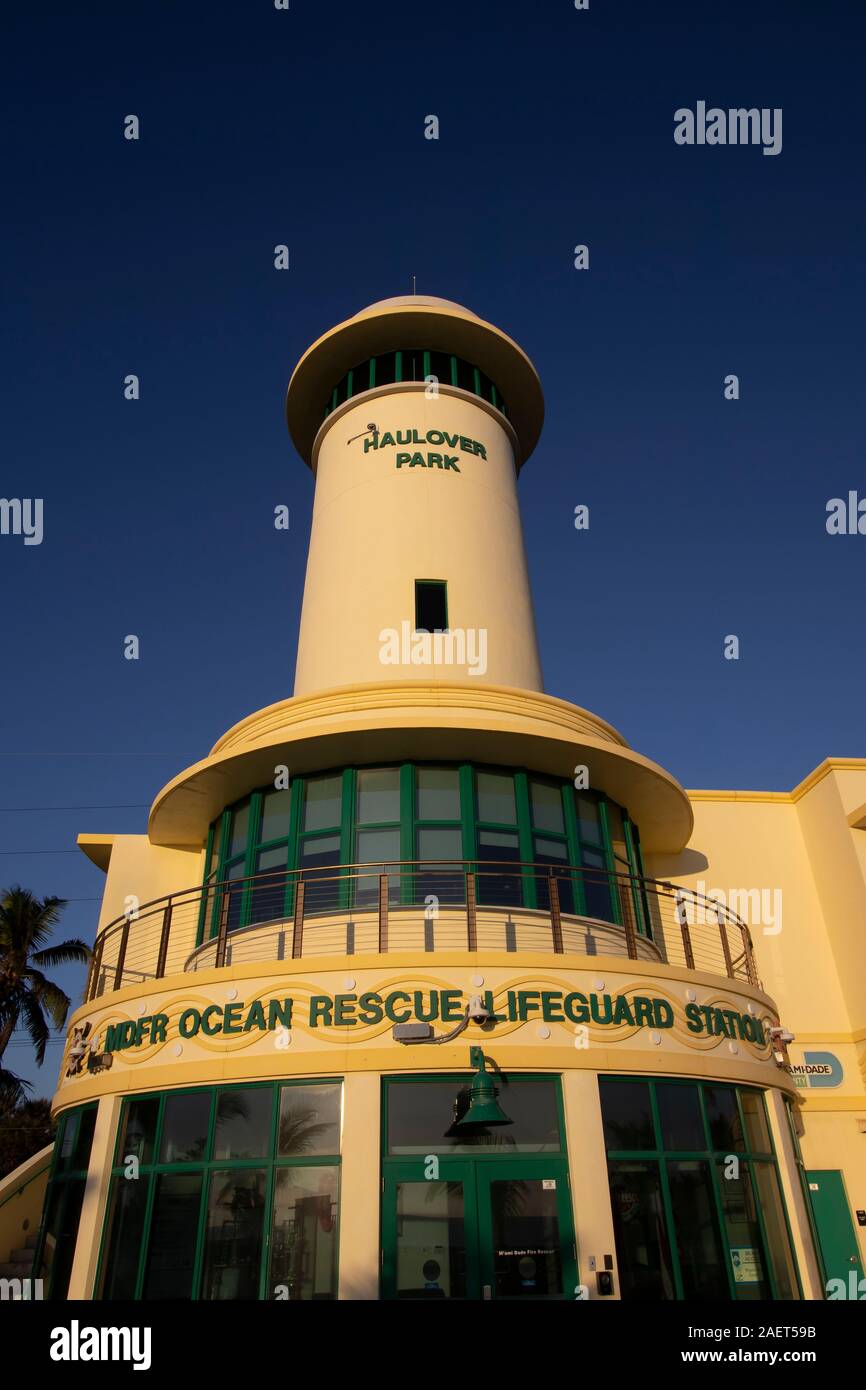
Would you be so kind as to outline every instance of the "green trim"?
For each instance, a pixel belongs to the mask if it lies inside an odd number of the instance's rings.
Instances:
[[[107,1205],[104,1211],[93,1297],[99,1298],[103,1283],[104,1263],[107,1253],[115,1184],[123,1179],[124,1165],[120,1151],[120,1142],[130,1105],[148,1100],[158,1100],[158,1108],[153,1134],[152,1159],[139,1165],[139,1181],[148,1182],[146,1205],[135,1277],[133,1298],[140,1302],[144,1290],[152,1231],[153,1212],[159,1176],[174,1174],[201,1175],[201,1183],[190,1296],[193,1301],[199,1300],[207,1238],[207,1218],[213,1173],[230,1170],[265,1170],[265,1196],[262,1214],[262,1234],[258,1288],[260,1300],[266,1298],[271,1264],[271,1240],[276,1170],[284,1168],[333,1167],[338,1170],[338,1203],[335,1239],[339,1251],[339,1192],[340,1154],[280,1156],[278,1151],[281,1096],[284,1089],[326,1085],[343,1086],[342,1077],[317,1076],[308,1078],[180,1088],[176,1090],[143,1092],[124,1098],[116,1131]],[[244,1159],[213,1157],[219,1096],[225,1093],[247,1090],[269,1090],[271,1094],[271,1113],[266,1154],[259,1157]],[[201,1158],[163,1162],[159,1160],[163,1138],[166,1105],[173,1097],[209,1094],[210,1102],[205,1150]]]
[[[739,1160],[742,1178],[751,1184],[761,1244],[762,1267],[773,1301],[779,1298],[768,1236],[755,1171],[756,1164],[765,1164],[775,1172],[791,1258],[801,1300],[803,1291],[787,1209],[779,1177],[778,1165],[764,1092],[759,1088],[721,1081],[682,1077],[646,1077],[621,1074],[599,1076],[599,1082],[613,1085],[638,1082],[648,1086],[655,1147],[648,1149],[606,1149],[607,1164],[633,1160],[657,1164],[667,1229],[667,1237],[677,1300],[684,1300],[684,1293],[677,1241],[677,1231],[670,1194],[667,1162],[705,1161],[709,1163],[719,1239],[731,1299],[736,1302],[736,1286],[727,1253],[729,1246],[718,1167],[733,1155]],[[701,1149],[664,1149],[657,1091],[659,1085],[697,1088],[705,1146]],[[705,1095],[707,1087],[734,1091],[737,1118],[741,1129],[743,1148],[734,1150],[713,1147]],[[769,1151],[750,1148],[741,1095],[747,1091],[760,1098],[770,1144]]]

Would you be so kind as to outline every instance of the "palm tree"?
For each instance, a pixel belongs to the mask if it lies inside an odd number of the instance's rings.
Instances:
[[[20,1019],[33,1042],[38,1065],[42,1065],[52,1028],[59,1029],[65,1025],[71,1002],[66,993],[43,973],[43,969],[72,963],[85,964],[90,960],[90,950],[81,940],[71,939],[47,945],[66,905],[66,900],[51,896],[41,900],[18,885],[0,892],[0,1060]],[[23,1083],[0,1067],[0,1079],[5,1089],[18,1090]]]

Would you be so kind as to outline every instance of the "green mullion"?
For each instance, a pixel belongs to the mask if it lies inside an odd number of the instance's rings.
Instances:
[[[347,375],[347,400],[352,398],[354,391],[354,384],[353,380],[354,374],[354,369],[350,369]]]
[[[481,387],[480,372],[478,368],[474,366],[473,370],[474,376],[474,393],[478,396],[483,398]]]
[[[457,388],[458,382],[458,378],[457,357],[451,354],[450,359],[451,385]]]
[[[227,834],[230,821],[230,811],[226,808],[218,818],[220,825],[220,847],[216,871],[215,882],[220,882],[224,876],[224,868],[226,857]],[[211,919],[208,934],[209,939],[216,935],[218,931],[221,902],[221,894],[215,892],[211,912]]]
[[[763,1248],[764,1260],[770,1285],[771,1297],[774,1301],[778,1301],[778,1290],[773,1267],[769,1242],[763,1217],[760,1189],[754,1176],[755,1161],[749,1158],[750,1172],[750,1179],[753,1185],[753,1194]],[[738,1086],[734,1087],[736,1103],[744,1144],[748,1143],[748,1134]],[[765,1112],[765,1118],[772,1142],[772,1132]],[[780,1189],[780,1196],[784,1210],[784,1196]],[[796,1269],[796,1256],[794,1262]]]
[[[605,797],[600,797],[598,801],[603,843],[601,847],[601,852],[606,861],[609,876],[611,905],[613,910],[614,924],[622,925],[622,912],[619,899],[619,886],[615,876],[616,870],[612,848],[610,830],[607,812],[607,802]]]
[[[500,405],[495,385],[491,379],[491,402],[495,408],[499,408]]]
[[[302,821],[301,816],[306,782],[302,776],[291,780],[290,822],[288,840],[287,879],[284,909],[287,917],[292,916],[294,911],[294,892],[299,861],[300,828]]]
[[[371,357],[369,364],[369,388],[372,389],[375,387],[375,365],[376,361],[375,357]]]
[[[674,1220],[666,1162],[661,1146],[662,1134],[655,1085],[651,1080],[649,1086],[652,1119],[656,1141],[659,1148],[658,1168],[663,1207],[668,1234],[668,1241],[677,1300],[683,1302],[684,1290],[678,1249],[677,1232]]]
[[[281,1099],[283,1087],[277,1084],[272,1084],[272,1111],[271,1132],[267,1170],[263,1223],[262,1258],[260,1262],[259,1300],[264,1301],[270,1279],[271,1237],[275,1183],[275,1168],[278,1139],[279,1116],[281,1109]]]
[[[427,380],[432,374],[430,364],[430,350],[424,350],[422,357],[422,366],[423,376],[426,385]]]
[[[399,784],[400,826],[400,859],[405,862],[416,860],[415,779],[415,766],[407,762],[400,765]],[[400,900],[403,905],[411,905],[415,899],[415,874],[411,871],[400,874]]]
[[[217,1087],[211,1087],[211,1104],[203,1170],[201,1198],[191,1285],[191,1300],[196,1301],[199,1297],[205,1242],[206,1228],[210,1189],[210,1164],[213,1151],[216,1127],[217,1101]]]
[[[573,786],[563,782],[561,789],[570,864],[576,868],[581,864],[580,844]],[[583,875],[578,872],[571,875],[575,912],[580,917],[586,915],[585,885]]]
[[[525,770],[517,770],[514,775],[514,780],[519,858],[526,864],[534,862],[533,841],[528,776]],[[537,905],[537,886],[534,873],[530,872],[521,874],[523,885],[524,907],[528,909],[535,909]]]
[[[719,1165],[715,1155],[711,1155],[709,1161],[712,1188],[716,1209],[718,1225],[721,1236],[722,1255],[724,1262],[730,1297],[733,1302],[739,1301],[737,1297],[736,1286],[729,1252],[730,1250],[720,1184]]]
[[[646,922],[638,886],[633,879],[630,885],[633,906],[638,935],[647,936]],[[634,849],[634,844],[631,831],[631,823],[627,816],[623,813],[623,823],[629,871],[634,876],[636,872]]]
[[[357,778],[355,768],[345,768],[342,773],[340,844],[340,864],[350,864],[354,862],[355,830],[355,813]],[[341,910],[349,908],[354,897],[352,881],[348,878],[339,884],[338,904]]]
[[[395,383],[402,382],[402,351],[398,349],[395,353]]]
[[[471,764],[464,763],[459,766],[459,780],[463,853],[463,858],[471,863],[476,857],[475,811],[474,772]]]
[[[196,948],[201,944],[203,937],[208,896],[206,888],[203,892],[199,910],[199,917],[196,936]],[[211,868],[211,857],[214,835],[214,826],[210,825],[208,831],[206,845],[204,882],[207,886]]]

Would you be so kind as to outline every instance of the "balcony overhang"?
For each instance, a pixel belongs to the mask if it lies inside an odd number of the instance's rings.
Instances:
[[[227,806],[255,788],[274,781],[276,767],[286,765],[291,777],[338,766],[383,761],[471,761],[529,768],[539,773],[571,779],[578,764],[589,767],[589,788],[606,793],[624,807],[639,827],[646,851],[676,853],[687,844],[693,825],[692,807],[682,786],[660,766],[630,749],[618,732],[595,715],[555,697],[508,687],[454,683],[383,682],[346,687],[277,703],[248,717],[221,737],[209,757],[189,767],[158,793],[149,820],[150,841],[159,845],[204,844],[210,822]]]

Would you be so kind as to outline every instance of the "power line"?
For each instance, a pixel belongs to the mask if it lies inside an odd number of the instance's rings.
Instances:
[[[80,811],[110,809],[148,809],[148,803],[134,804],[125,804],[103,803],[105,804],[56,806],[32,806],[0,808],[0,813],[16,813],[30,811],[44,812],[49,811]]]

